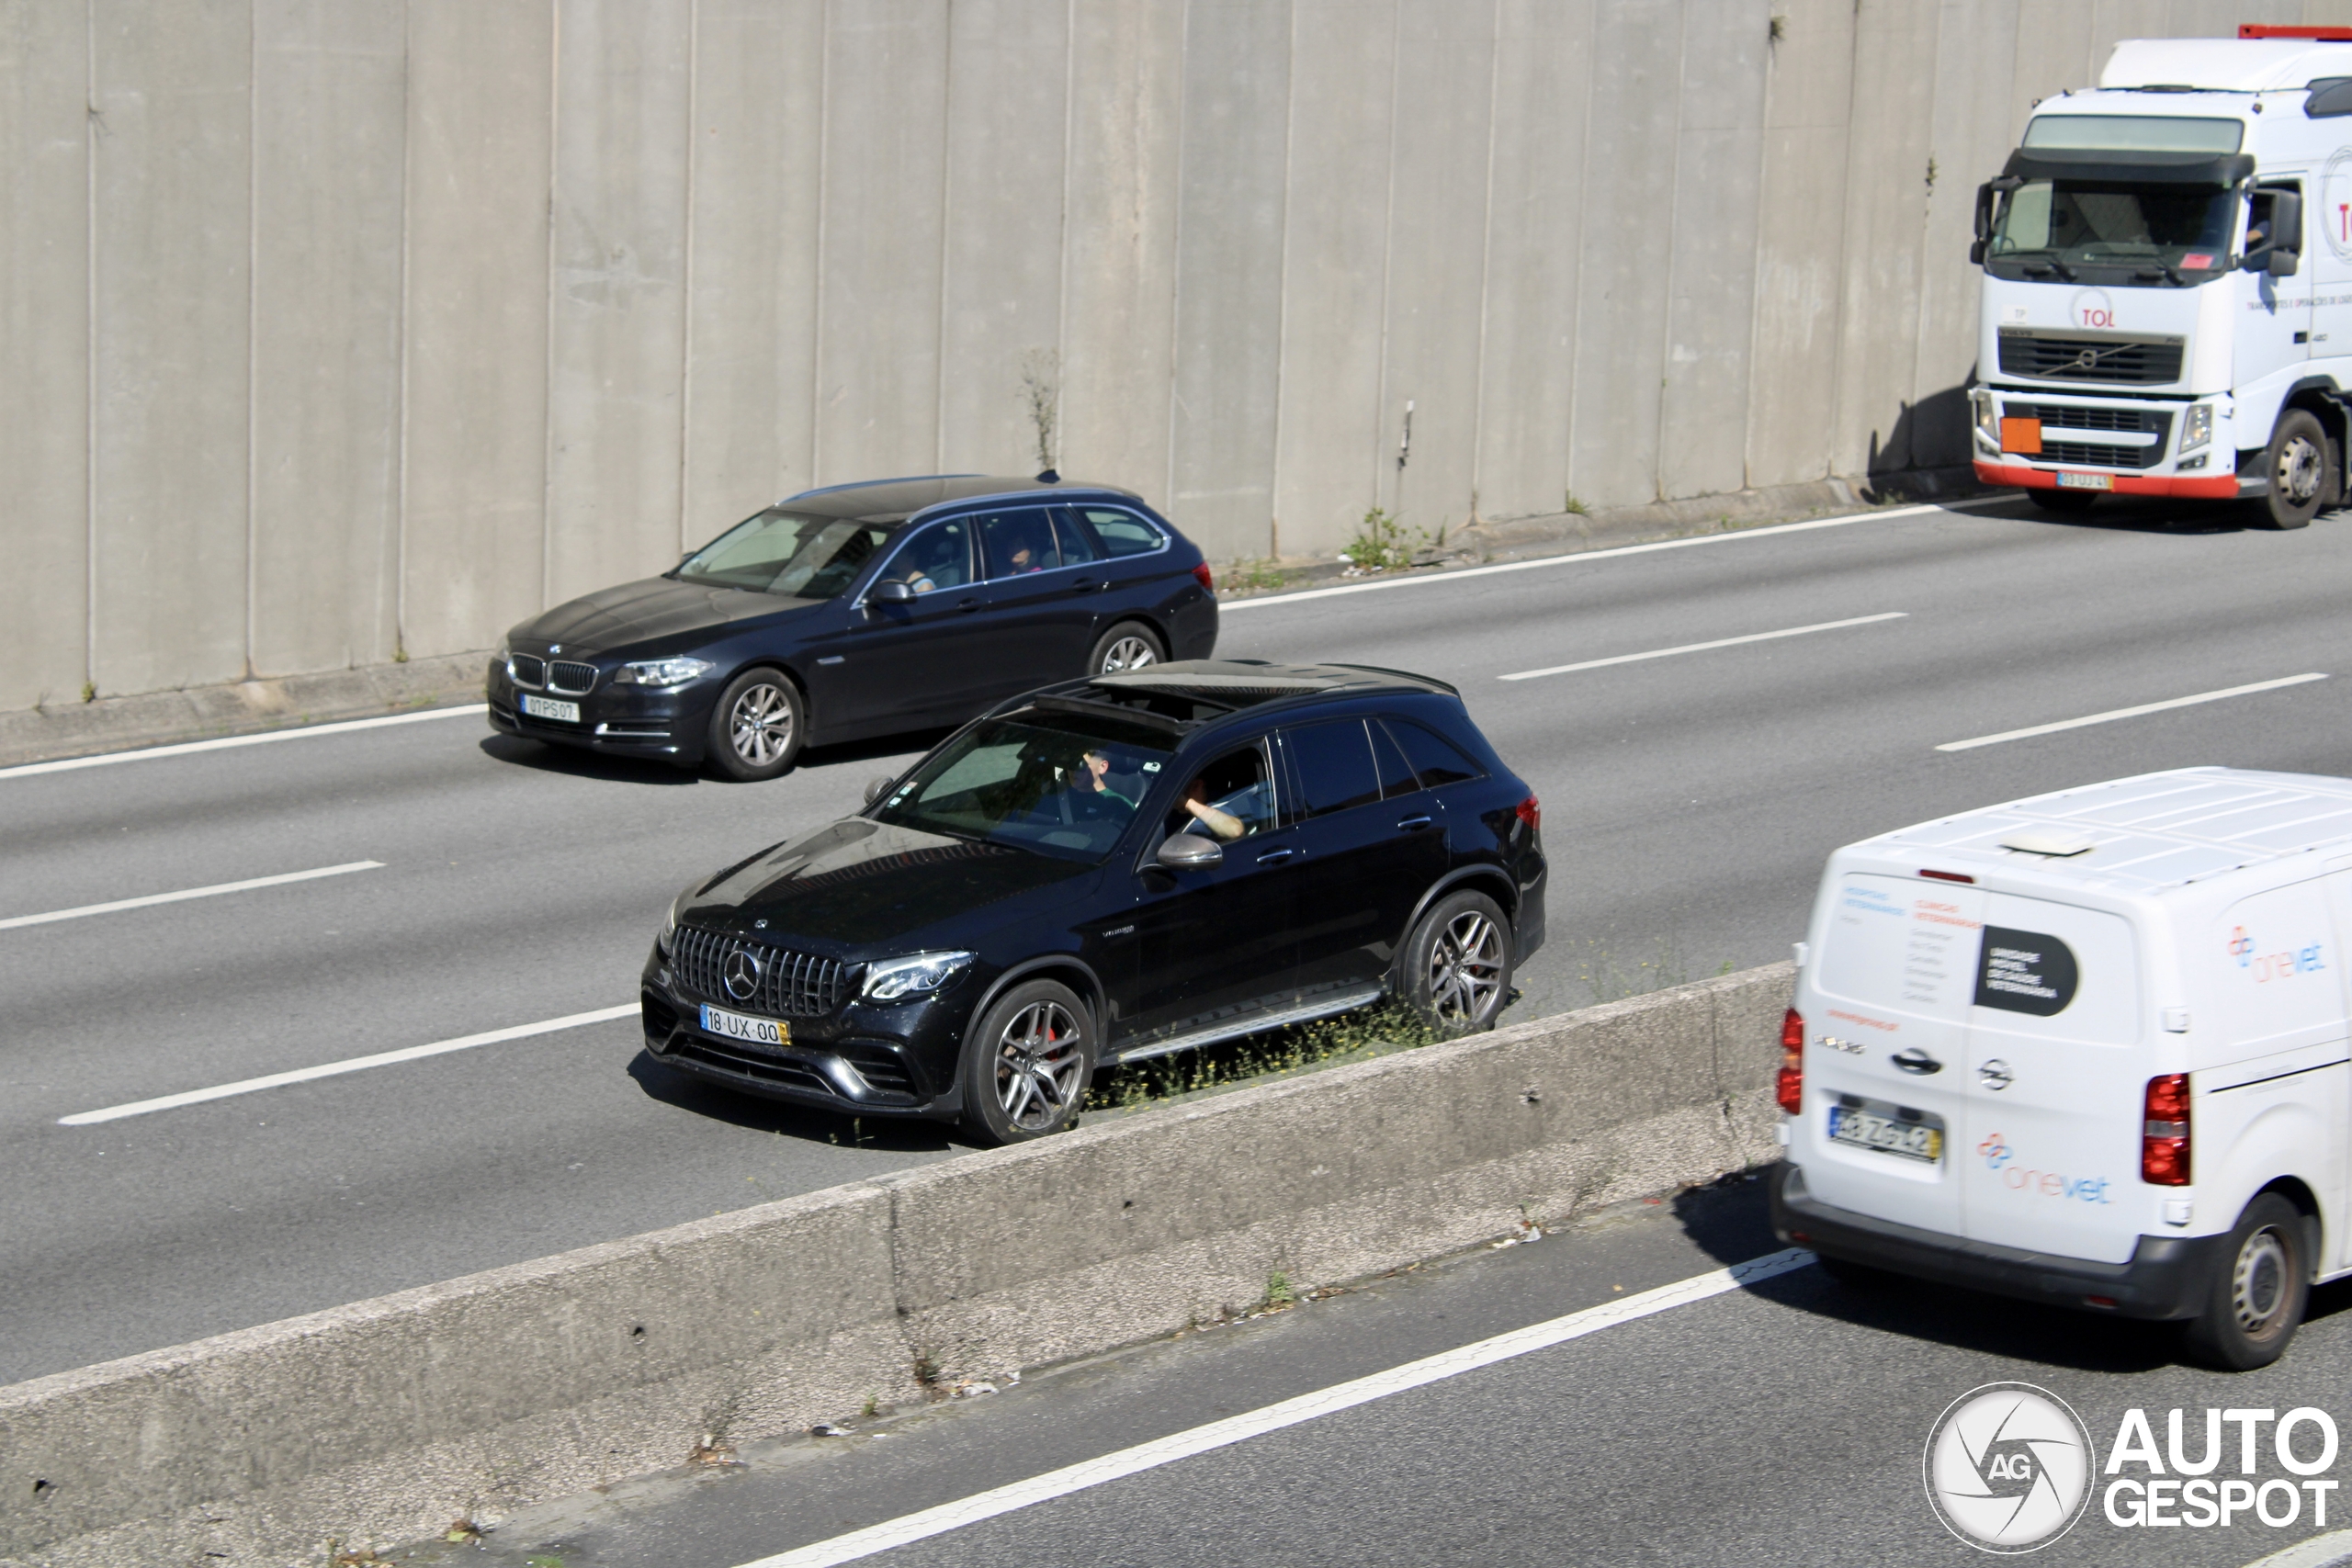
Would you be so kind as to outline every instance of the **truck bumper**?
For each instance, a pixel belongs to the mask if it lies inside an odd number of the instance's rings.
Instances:
[[[2235,473],[2183,475],[2149,475],[2116,472],[2109,474],[2114,493],[2213,500],[2236,500],[2243,493]],[[1977,481],[1989,486],[2041,489],[2057,489],[2057,472],[2019,464],[2002,464],[1979,457],[1973,460]]]
[[[2227,1234],[2201,1236],[2140,1236],[2132,1259],[2112,1265],[1952,1237],[1835,1208],[1809,1195],[1801,1168],[1783,1163],[1772,1169],[1768,1187],[1772,1228],[1782,1240],[1828,1257],[1933,1281],[2029,1301],[2140,1319],[2177,1320],[2198,1315]]]

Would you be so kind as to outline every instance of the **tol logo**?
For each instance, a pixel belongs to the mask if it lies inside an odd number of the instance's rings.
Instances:
[[[2117,324],[2111,299],[2104,290],[2093,288],[2079,290],[2071,302],[2071,312],[2075,325],[2088,328],[2109,329]]]

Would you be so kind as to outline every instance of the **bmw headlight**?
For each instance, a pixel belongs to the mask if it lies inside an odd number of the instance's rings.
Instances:
[[[614,683],[633,683],[659,688],[676,687],[698,679],[716,667],[709,661],[692,657],[626,662],[615,674]]]
[[[2185,454],[2208,445],[2213,434],[2214,407],[2210,402],[2191,405],[2185,417],[2179,451]]]
[[[867,999],[888,1001],[929,995],[940,989],[976,956],[968,952],[927,953],[868,965],[862,994]]]

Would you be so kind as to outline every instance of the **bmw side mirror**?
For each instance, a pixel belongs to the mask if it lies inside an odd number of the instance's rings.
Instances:
[[[916,596],[914,589],[903,581],[890,581],[876,584],[868,596],[869,603],[888,604],[904,604],[912,602]]]
[[[865,787],[864,804],[870,807],[888,790],[893,781],[891,777],[886,775],[871,778]]]
[[[1159,866],[1170,870],[1203,870],[1221,865],[1223,858],[1222,847],[1216,840],[1196,835],[1179,833],[1165,839],[1156,851],[1154,858]]]

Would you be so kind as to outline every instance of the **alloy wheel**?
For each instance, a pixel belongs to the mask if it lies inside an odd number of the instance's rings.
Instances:
[[[1471,1023],[1485,1019],[1499,990],[1503,976],[1503,944],[1500,931],[1492,919],[1474,909],[1456,915],[1439,936],[1430,952],[1429,1008],[1446,1023]]]
[[[1039,1000],[1019,1010],[1005,1024],[996,1043],[994,1080],[999,1107],[1012,1125],[1026,1133],[1051,1128],[1067,1115],[1083,1074],[1082,1034],[1075,1018],[1057,1001]]]
[[[786,694],[771,682],[751,685],[739,695],[729,714],[729,737],[735,754],[752,767],[766,767],[776,761],[790,745],[793,732],[792,712]]]
[[[1139,669],[1158,662],[1157,654],[1149,642],[1140,636],[1131,635],[1116,638],[1106,652],[1102,662],[1101,673]]]
[[[2305,435],[2299,434],[2291,436],[2280,446],[2274,483],[2298,506],[2308,503],[2319,491],[2323,480],[2324,456],[2316,444]]]
[[[2248,1237],[2236,1255],[2232,1274],[2232,1308],[2241,1329],[2251,1338],[2262,1339],[2276,1331],[2290,1295],[2290,1273],[2292,1264],[2289,1248],[2275,1228],[2267,1225]]]

